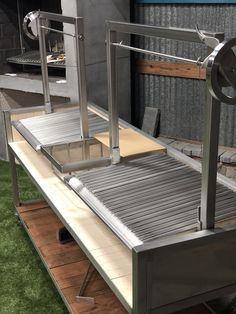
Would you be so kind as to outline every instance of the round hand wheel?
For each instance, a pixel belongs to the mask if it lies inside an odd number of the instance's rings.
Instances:
[[[212,53],[209,57],[206,68],[207,78],[206,76],[207,81],[207,85],[210,92],[213,97],[222,102],[228,104],[236,104],[236,56],[234,50],[236,51],[236,37],[227,41],[221,42],[223,43],[218,44]],[[231,96],[227,95],[222,91],[223,87],[231,87],[233,90],[235,96]]]
[[[30,39],[37,40],[38,38],[37,19],[39,15],[39,11],[31,11],[33,12],[29,12],[25,17],[23,21],[23,28],[24,32]],[[44,26],[50,27],[50,24],[48,20],[46,20]],[[45,30],[45,34],[47,34],[49,31],[50,30]]]

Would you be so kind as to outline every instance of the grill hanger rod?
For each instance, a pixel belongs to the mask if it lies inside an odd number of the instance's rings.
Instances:
[[[188,63],[192,64],[196,64],[198,66],[202,67],[206,67],[209,56],[208,56],[202,61],[201,62],[200,57],[196,60],[180,57],[168,54],[166,54],[149,50],[144,49],[131,46],[127,45],[125,45],[121,42],[119,43],[112,43],[111,45],[122,48],[124,49],[147,54],[161,57],[169,59],[172,59]]]
[[[136,52],[148,54],[170,59],[176,60],[192,64],[196,64],[196,65],[201,67],[206,68],[210,55],[208,55],[202,62],[200,57],[196,60],[176,56],[153,51],[134,47],[132,46],[124,45],[121,40],[121,42],[119,43],[112,43],[113,46],[119,47],[128,50],[136,51]],[[196,31],[201,41],[208,47],[215,49],[216,46],[220,43],[218,39],[214,37],[208,36],[206,36],[199,28],[197,24],[196,27]]]

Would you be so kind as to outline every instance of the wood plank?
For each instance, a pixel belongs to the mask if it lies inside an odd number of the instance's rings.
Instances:
[[[159,75],[163,76],[178,77],[196,79],[205,80],[206,78],[206,70],[196,65],[187,63],[183,63],[171,62],[154,60],[139,60],[137,61],[136,62],[136,70],[138,73],[145,74]]]
[[[48,205],[43,199],[42,201],[29,203],[23,204],[21,206],[17,207],[17,210],[21,213],[27,212],[30,211],[34,211],[35,209],[46,208],[48,207]]]
[[[58,282],[61,288],[63,289],[71,287],[76,286],[81,283],[84,277],[84,275],[79,275],[81,276],[75,275],[77,276],[72,276],[65,278],[58,279]],[[100,278],[101,278],[98,272],[96,270],[95,273],[92,278],[91,281],[91,282]]]
[[[44,245],[39,248],[44,256],[49,256],[59,254],[62,252],[71,252],[79,250],[79,251],[83,252],[76,243],[75,241],[71,241],[62,245],[58,242],[52,243],[49,245]]]
[[[74,250],[76,251],[64,252],[58,253],[54,255],[50,255],[46,257],[47,259],[48,266],[49,268],[53,268],[66,265],[70,263],[73,263],[87,259],[87,258],[84,254],[84,253],[79,250]]]
[[[84,296],[95,297],[95,305],[90,305],[76,302],[76,296],[79,291],[90,262],[75,241],[63,245],[57,242],[55,229],[62,224],[58,218],[48,206],[41,208],[43,203],[39,203],[39,210],[35,204],[28,210],[30,206],[26,205],[22,205],[22,209],[18,207],[18,212],[21,218],[28,227],[27,229],[33,241],[36,245],[39,244],[38,248],[48,270],[57,283],[60,291],[63,295],[70,307],[71,312],[76,314],[89,313],[127,313],[119,301],[111,291],[107,284],[95,270],[85,290]],[[45,223],[49,215],[51,217],[50,224]]]
[[[150,152],[159,151],[163,151],[163,153],[166,149],[164,147],[139,133],[130,128],[125,129],[119,130],[120,153],[121,157],[126,157],[134,155],[142,154]],[[95,138],[106,146],[109,147],[109,132],[102,132],[104,133],[99,133],[95,135]]]

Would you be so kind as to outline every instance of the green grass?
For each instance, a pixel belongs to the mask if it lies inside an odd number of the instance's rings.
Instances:
[[[60,314],[68,312],[44,266],[19,220],[14,214],[14,208],[12,204],[12,200],[9,173],[9,167],[7,162],[0,161],[0,314],[8,314],[12,313],[17,314]],[[39,194],[20,166],[17,169],[22,200],[28,200],[38,198]]]

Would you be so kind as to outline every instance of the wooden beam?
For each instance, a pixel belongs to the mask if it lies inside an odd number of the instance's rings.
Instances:
[[[168,62],[164,61],[142,60],[137,60],[135,64],[136,66],[136,70],[138,73],[145,74],[159,75],[164,76],[177,77],[206,80],[206,70],[196,65],[187,63]]]

